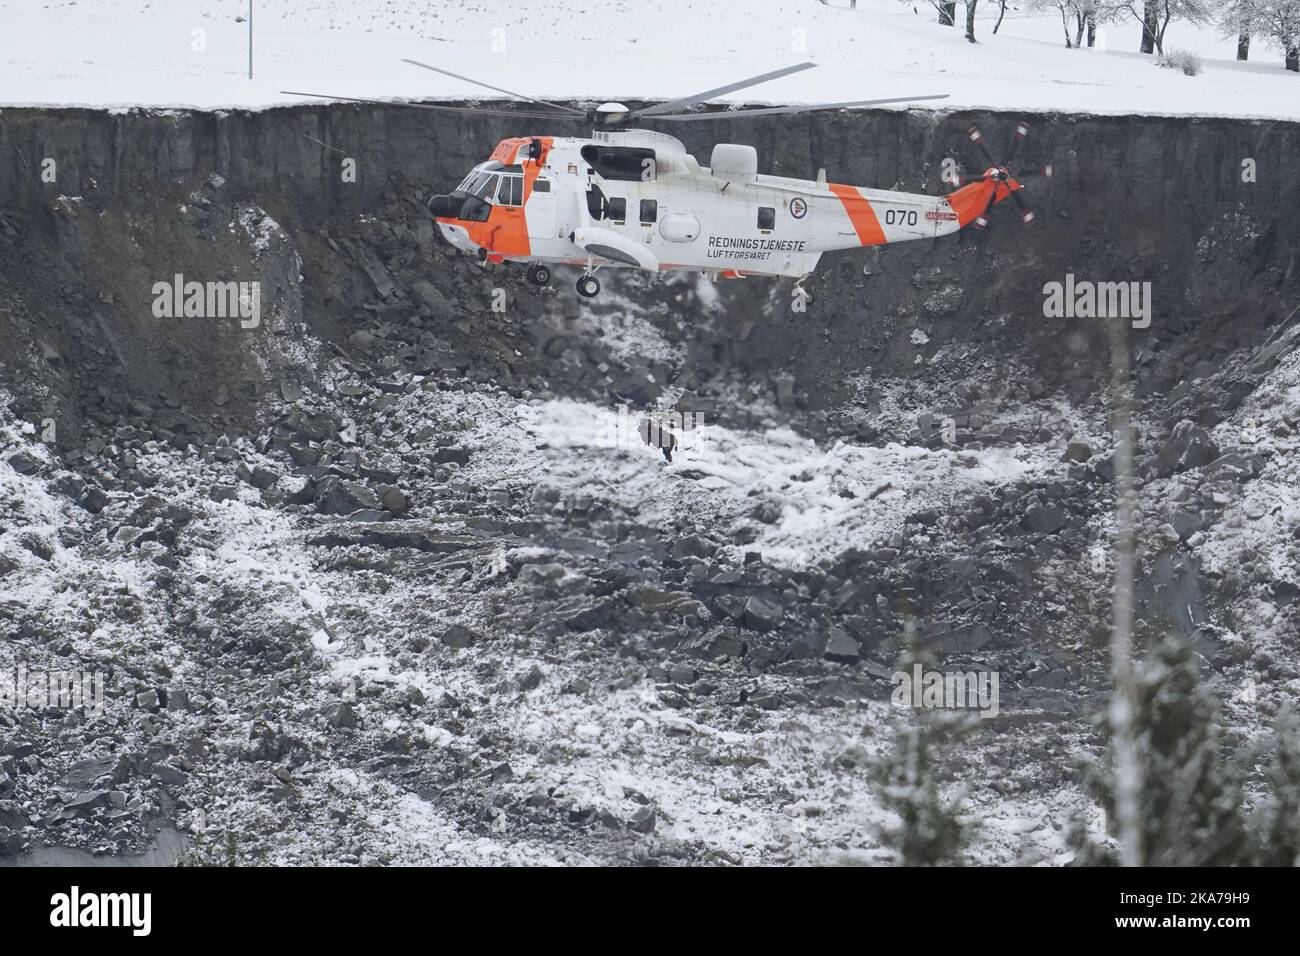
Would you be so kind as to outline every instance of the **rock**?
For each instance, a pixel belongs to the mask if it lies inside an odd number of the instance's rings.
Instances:
[[[681,592],[663,591],[647,586],[638,586],[630,589],[627,593],[627,600],[634,607],[653,613],[662,613],[670,611],[683,602],[692,599],[689,594]]]
[[[358,482],[345,480],[331,475],[322,479],[316,486],[315,503],[318,511],[324,514],[346,515],[365,509],[379,511],[382,506],[380,498],[368,487]]]
[[[691,667],[681,664],[672,664],[667,669],[667,677],[673,682],[679,684],[692,684],[697,678],[696,671]]]
[[[1247,481],[1259,475],[1263,466],[1259,458],[1253,455],[1234,453],[1226,454],[1216,459],[1205,468],[1205,474],[1212,480],[1226,479],[1241,482]]]
[[[40,460],[25,450],[20,449],[7,456],[5,460],[18,474],[25,475],[35,474],[41,468],[42,464]]]
[[[320,449],[311,443],[290,443],[284,448],[291,460],[297,465],[303,467],[311,467],[317,465],[320,459]]]
[[[188,775],[184,770],[171,764],[163,763],[156,766],[153,772],[164,786],[180,786],[186,783]]]
[[[842,663],[855,663],[861,659],[861,647],[857,640],[840,627],[832,627],[827,630],[826,644],[824,652],[824,657],[829,660]]]
[[[251,473],[250,484],[261,490],[266,490],[275,484],[281,476],[277,472],[260,465],[253,468]]]
[[[209,499],[215,502],[233,501],[238,500],[238,487],[231,485],[219,484],[213,486],[209,491]]]
[[[117,755],[107,755],[102,757],[80,760],[73,764],[64,776],[64,784],[71,789],[78,790],[90,789],[103,780],[116,785],[125,782],[129,775],[129,766],[126,760]]]
[[[109,805],[108,790],[93,790],[76,794],[64,801],[64,809],[73,813],[84,813],[88,816],[94,809]]]
[[[80,502],[87,489],[86,482],[74,474],[64,474],[54,481],[52,486],[54,490],[75,502]]]
[[[772,630],[781,624],[783,616],[783,606],[775,600],[761,596],[756,595],[749,597],[744,606],[743,621],[746,627],[760,632]]]
[[[454,648],[466,648],[482,640],[481,635],[465,626],[458,623],[450,626],[441,636],[440,640],[446,646]]]
[[[1196,532],[1204,529],[1207,525],[1205,518],[1199,512],[1189,511],[1187,512],[1179,512],[1172,515],[1169,522],[1180,541],[1186,541]]]
[[[405,513],[409,507],[409,502],[406,495],[397,487],[390,485],[381,485],[378,489],[382,508],[391,514],[398,515]]]
[[[1085,443],[1079,442],[1070,442],[1061,460],[1068,462],[1087,462],[1092,456],[1093,452],[1090,446]]]
[[[531,691],[541,686],[544,679],[544,674],[538,667],[534,665],[517,681],[517,687],[520,691],[525,692]]]
[[[300,505],[314,502],[316,495],[316,485],[310,478],[300,475],[288,475],[278,479],[273,488],[287,503]]]
[[[744,644],[737,635],[727,630],[719,633],[712,638],[704,645],[702,652],[705,657],[710,660],[739,657],[743,655],[746,649]]]
[[[1035,502],[1027,509],[1021,520],[1021,526],[1029,531],[1047,534],[1056,533],[1066,526],[1070,517],[1063,509],[1054,503],[1043,504]]]
[[[435,463],[442,464],[455,463],[461,465],[469,464],[470,456],[470,451],[462,447],[449,447],[439,448],[434,452],[433,459]]]
[[[656,815],[655,808],[651,805],[646,805],[639,808],[628,820],[626,824],[628,831],[644,834],[652,833],[655,829],[656,823]]]
[[[1046,689],[1060,689],[1066,686],[1069,674],[1065,669],[1058,666],[1053,666],[1049,661],[1038,661],[1026,675],[1026,682],[1032,687]]]
[[[1206,429],[1189,420],[1182,420],[1176,424],[1169,438],[1158,452],[1156,465],[1158,473],[1164,478],[1177,472],[1198,468],[1210,463],[1219,456],[1219,451]]]
[[[86,491],[80,502],[81,506],[90,513],[97,514],[101,513],[105,507],[109,504],[109,499],[106,493],[101,489],[95,486],[89,486]]]
[[[154,689],[148,689],[137,694],[135,698],[135,704],[137,708],[145,710],[155,711],[161,710],[162,703],[158,691]]]
[[[672,544],[671,552],[674,558],[695,557],[705,558],[713,556],[717,547],[707,540],[698,535],[693,534],[676,540]]]
[[[553,563],[527,564],[521,569],[518,578],[522,583],[538,586],[545,586],[553,584],[564,578],[566,573],[565,569],[562,565]]]
[[[334,729],[354,729],[359,725],[355,710],[348,701],[335,701],[326,705],[323,711],[328,726]]]
[[[438,289],[428,280],[420,279],[413,282],[410,288],[415,299],[427,310],[436,315],[447,315],[452,309],[446,299]]]

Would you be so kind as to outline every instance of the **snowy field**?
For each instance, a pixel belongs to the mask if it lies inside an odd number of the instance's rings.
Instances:
[[[401,58],[418,59],[537,97],[676,97],[809,59],[821,67],[735,95],[740,100],[774,102],[808,102],[947,93],[950,107],[1158,114],[1244,115],[1293,119],[1300,117],[1300,75],[1283,71],[1280,52],[1257,39],[1248,63],[1235,62],[1235,40],[1175,21],[1166,34],[1166,48],[1191,49],[1206,58],[1201,76],[1155,68],[1151,57],[1136,53],[1141,28],[1133,21],[1104,26],[1098,49],[1065,50],[1060,17],[1010,10],[997,36],[991,34],[997,7],[980,10],[975,46],[965,41],[960,29],[939,26],[928,3],[862,0],[854,12],[844,0],[650,0],[546,0],[253,0],[254,78],[248,79],[248,0],[0,0],[0,103],[11,105],[258,107],[302,101],[279,93],[286,89],[376,98],[467,97],[476,91],[466,83],[403,64]]]

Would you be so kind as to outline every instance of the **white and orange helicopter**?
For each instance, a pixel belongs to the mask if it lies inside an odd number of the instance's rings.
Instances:
[[[690,96],[634,110],[618,102],[603,103],[590,112],[526,96],[413,60],[403,61],[550,109],[546,112],[408,103],[285,91],[289,95],[558,121],[584,120],[594,127],[591,137],[525,136],[505,139],[450,194],[434,196],[427,205],[445,239],[486,263],[526,262],[528,281],[539,286],[550,284],[553,264],[581,267],[576,292],[590,299],[601,291],[595,273],[602,268],[697,271],[718,279],[757,276],[808,278],[825,252],[938,237],[971,225],[984,229],[991,206],[1012,197],[1026,224],[1034,218],[1009,167],[1029,127],[1018,122],[1006,161],[996,162],[974,126],[968,135],[989,165],[980,176],[955,178],[956,191],[940,196],[871,189],[828,182],[822,169],[815,181],[760,174],[754,146],[723,143],[714,146],[709,167],[702,167],[675,137],[629,126],[633,122],[688,122],[794,114],[946,98],[946,94],[834,103],[702,112],[689,109],[712,98],[814,67],[813,62],[794,65]],[[1052,175],[1050,165],[1018,175]]]

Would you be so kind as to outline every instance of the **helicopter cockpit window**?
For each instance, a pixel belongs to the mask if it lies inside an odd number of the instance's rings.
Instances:
[[[655,180],[655,153],[653,149],[648,148],[589,145],[582,147],[581,155],[597,176],[610,181],[627,181],[631,182],[650,181]]]
[[[486,222],[491,214],[492,205],[484,199],[470,194],[465,200],[459,218],[467,221]]]

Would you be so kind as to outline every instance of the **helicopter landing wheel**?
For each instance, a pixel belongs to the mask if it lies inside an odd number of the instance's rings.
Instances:
[[[594,298],[599,292],[601,287],[599,281],[593,276],[589,275],[585,275],[577,279],[576,288],[579,295],[586,298]]]
[[[541,264],[534,264],[528,268],[526,275],[526,279],[530,284],[540,287],[548,285],[551,281],[552,275],[551,269],[545,265]]]

